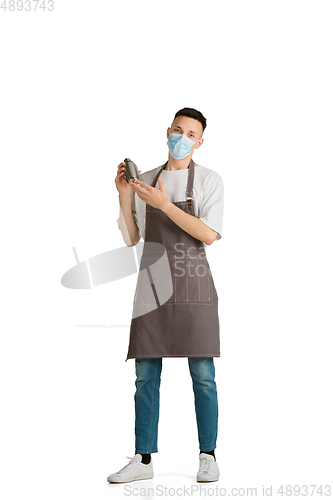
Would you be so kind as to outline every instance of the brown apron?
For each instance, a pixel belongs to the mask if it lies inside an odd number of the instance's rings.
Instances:
[[[146,203],[146,223],[145,238],[134,299],[128,352],[126,360],[133,358],[178,357],[220,357],[220,348],[218,308],[218,298],[203,243],[189,234],[176,224],[161,210]],[[194,163],[191,158],[188,174],[186,201],[174,202],[177,207],[194,216],[193,196]],[[153,188],[167,163],[161,167],[152,184]]]

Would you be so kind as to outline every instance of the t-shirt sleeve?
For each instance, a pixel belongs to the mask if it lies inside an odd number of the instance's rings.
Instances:
[[[131,190],[131,208],[133,216],[133,218],[137,227],[139,236],[141,238],[140,228],[139,227],[137,215],[135,200],[135,191]],[[120,230],[119,221],[119,217],[117,220],[118,229]]]
[[[215,241],[221,239],[224,207],[224,184],[220,175],[216,172],[212,171],[207,178],[204,188],[202,202],[199,208],[199,218],[212,229],[218,233]]]

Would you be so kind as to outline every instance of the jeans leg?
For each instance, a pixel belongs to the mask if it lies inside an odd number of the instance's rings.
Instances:
[[[195,407],[198,432],[199,446],[202,451],[210,451],[216,448],[216,444],[218,427],[218,407],[217,390],[215,380],[215,371],[214,362],[212,357],[197,357],[195,358],[188,358],[189,368],[192,379],[195,402]]]
[[[162,366],[162,358],[135,358],[136,382],[135,380],[136,391],[134,396],[135,404],[135,453],[142,453],[144,454],[157,452],[158,421],[159,419],[159,399],[160,381]]]

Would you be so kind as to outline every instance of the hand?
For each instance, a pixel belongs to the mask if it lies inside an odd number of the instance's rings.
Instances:
[[[120,196],[123,196],[130,195],[131,191],[131,189],[130,184],[128,184],[125,178],[125,170],[126,170],[125,166],[125,162],[123,162],[118,165],[117,175],[115,179],[115,184]],[[139,176],[140,178],[141,169],[139,172]]]
[[[155,188],[144,182],[139,180],[132,180],[130,183],[130,188],[134,190],[141,199],[153,207],[163,210],[165,206],[170,202],[167,196],[161,176],[159,176],[158,179],[159,184],[159,188]]]

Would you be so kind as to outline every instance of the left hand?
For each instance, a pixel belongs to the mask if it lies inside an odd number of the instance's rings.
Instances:
[[[155,188],[144,182],[139,180],[132,180],[130,183],[130,187],[136,192],[140,199],[147,203],[153,207],[163,210],[169,201],[167,196],[161,176],[158,177],[159,189]]]

